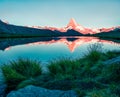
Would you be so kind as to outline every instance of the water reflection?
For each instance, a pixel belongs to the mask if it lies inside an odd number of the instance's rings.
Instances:
[[[27,38],[9,39],[0,39],[0,64],[2,64],[10,61],[11,60],[15,60],[19,58],[25,58],[36,59],[42,61],[44,64],[44,62],[48,62],[54,59],[62,58],[64,57],[75,58],[82,57],[83,54],[86,53],[88,45],[94,43],[99,43],[97,42],[103,43],[103,48],[106,49],[110,50],[119,49],[120,51],[120,43],[116,43],[112,41],[104,40],[102,40],[96,37],[66,37],[48,38],[44,37],[46,38]]]
[[[43,38],[23,38],[17,39],[19,38],[15,39],[1,39],[0,42],[0,50],[7,51],[5,50],[10,50],[12,46],[13,47],[17,45],[29,45],[27,46],[32,45],[48,44],[59,43],[63,43],[68,47],[71,52],[75,52],[74,51],[77,47],[82,45],[83,44],[94,42],[98,42],[110,44],[116,45],[120,45],[120,43],[116,43],[112,41],[104,40],[102,40],[96,37],[60,37],[54,38],[47,37]]]

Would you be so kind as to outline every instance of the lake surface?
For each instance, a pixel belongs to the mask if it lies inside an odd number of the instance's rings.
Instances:
[[[91,44],[98,43],[102,43],[103,45],[103,49],[104,51],[111,50],[120,50],[120,43],[116,43],[111,41],[106,40],[102,40],[98,38],[94,37],[60,37],[56,38],[28,38],[10,39],[0,39],[0,64],[6,63],[12,60],[15,60],[19,58],[25,58],[36,59],[42,62],[42,63],[46,63],[52,60],[54,60],[62,58],[66,58],[66,57],[74,59],[74,58],[78,58],[83,56],[87,51],[88,46]]]

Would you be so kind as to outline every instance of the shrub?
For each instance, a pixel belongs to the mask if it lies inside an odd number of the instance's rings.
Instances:
[[[95,63],[103,58],[102,54],[103,56],[102,49],[102,44],[98,43],[94,43],[96,44],[92,44],[88,46],[87,52],[88,53],[84,54],[83,58],[87,60],[85,61],[88,61],[89,63],[92,62],[90,63]]]
[[[8,85],[7,90],[8,91],[15,89],[16,89],[17,85],[23,81],[31,78],[36,77],[40,75],[41,75],[42,70],[41,69],[40,64],[38,62],[26,59],[27,60],[20,59],[17,61],[10,62],[10,64],[4,65],[2,67],[2,71],[5,78],[6,84]]]
[[[25,80],[18,84],[17,89],[23,88],[24,87],[28,85],[33,85],[47,88],[45,87],[45,83],[46,84],[54,80],[52,77],[47,74],[43,74],[35,78],[32,78]]]
[[[9,66],[5,65],[2,67],[2,71],[5,77],[5,81],[6,81],[8,88],[7,86],[7,91],[8,91],[12,90],[16,88],[16,85],[19,85],[17,84],[26,79],[26,77],[18,73]]]
[[[50,74],[51,75],[58,78],[59,77],[60,78],[64,78],[65,76],[72,79],[74,76],[74,79],[76,75],[77,77],[77,73],[80,73],[79,69],[81,65],[80,64],[78,61],[74,61],[66,59],[62,59],[64,60],[54,61],[56,62],[52,62],[50,63],[52,64],[48,65],[48,69]]]
[[[113,82],[117,83],[115,82],[120,82],[120,74],[119,76],[120,72],[120,63],[116,63],[118,64],[109,64],[108,66],[104,67],[103,71],[102,72],[102,76],[104,80],[111,83]]]
[[[80,59],[80,65],[81,63],[78,73],[79,71],[80,76],[82,76],[82,78],[88,78],[89,77],[93,78],[98,77],[101,73],[102,70],[104,66],[102,62],[103,61],[99,61],[96,63],[90,62],[86,59],[87,60],[83,59]]]
[[[103,84],[98,82],[94,79],[90,78],[85,78],[87,79],[79,80],[75,80],[73,81],[74,85],[75,88],[79,88],[81,90],[91,90],[95,88],[96,89],[101,89],[106,88],[106,85]]]
[[[120,97],[120,91],[119,93],[120,89],[120,82],[119,84],[117,83],[112,83],[111,85],[110,83],[108,90],[113,94],[115,94]]]
[[[24,76],[28,78],[35,77],[41,75],[42,71],[41,67],[39,62],[34,60],[33,62],[33,60],[25,59],[20,59],[17,61],[12,61],[10,64],[11,68],[15,70],[17,71],[15,72],[17,72]]]
[[[93,90],[92,92],[88,93],[87,97],[119,97],[119,96],[110,92],[109,89],[103,89],[101,90]]]
[[[86,92],[82,90],[81,90],[78,88],[73,89],[75,90],[78,96],[79,97],[85,97],[86,95],[87,90]]]

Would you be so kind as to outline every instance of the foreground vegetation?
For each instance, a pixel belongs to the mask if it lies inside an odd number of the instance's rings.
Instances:
[[[63,59],[50,62],[48,66],[47,67],[47,72],[44,72],[41,67],[40,63],[36,61],[25,59],[19,59],[18,61],[10,62],[10,64],[3,65],[1,68],[5,78],[5,82],[7,85],[7,93],[13,90],[19,89],[24,87],[28,85],[34,85],[42,87],[49,89],[68,90],[74,90],[78,93],[79,97],[85,97],[83,96],[92,97],[120,97],[120,63],[110,64],[108,65],[103,63],[105,61],[115,57],[120,56],[120,51],[111,51],[103,52],[102,50],[102,46],[99,44],[89,45],[88,51],[82,58],[74,60],[68,59]]]

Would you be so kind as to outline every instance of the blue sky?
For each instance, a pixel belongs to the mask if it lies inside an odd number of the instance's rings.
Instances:
[[[86,27],[92,27],[97,28],[104,27],[108,27],[120,25],[120,0],[0,0],[0,19],[3,20],[7,20],[9,23],[19,25],[30,25],[49,26],[53,26],[60,27],[67,26],[65,25],[69,22],[70,18],[74,18],[78,23]]]

